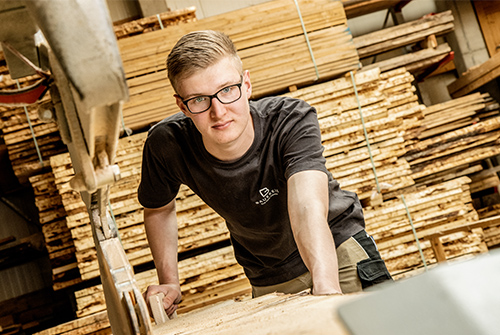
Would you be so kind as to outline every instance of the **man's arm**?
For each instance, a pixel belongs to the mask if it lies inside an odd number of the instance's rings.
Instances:
[[[156,268],[160,285],[153,285],[148,288],[144,296],[147,302],[150,295],[162,292],[166,296],[163,300],[164,308],[169,316],[174,313],[181,299],[181,291],[179,281],[177,258],[178,242],[178,229],[177,225],[175,199],[163,207],[154,209],[144,208],[144,221],[149,245],[152,253]]]
[[[313,294],[331,294],[342,293],[340,288],[337,257],[334,241],[327,221],[329,200],[328,187],[328,177],[323,171],[308,170],[299,172],[291,176],[288,181],[288,205],[292,231],[301,256],[312,276],[313,284]]]

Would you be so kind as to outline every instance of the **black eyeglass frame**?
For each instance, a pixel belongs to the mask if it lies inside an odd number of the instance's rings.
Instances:
[[[229,104],[233,103],[237,101],[241,98],[242,94],[241,87],[243,83],[243,75],[240,75],[241,78],[240,83],[235,84],[227,86],[222,88],[214,94],[212,95],[201,95],[190,98],[185,100],[181,100],[191,114],[200,114],[205,112],[211,108],[213,98],[216,98],[220,103],[225,104]],[[188,105],[188,102],[195,99],[200,98],[200,97],[204,97],[209,98],[209,107],[204,110],[199,112],[195,112],[191,111]],[[239,97],[234,100],[230,102],[224,102],[219,99],[218,96],[219,93],[224,90],[233,87],[238,87],[239,91]]]

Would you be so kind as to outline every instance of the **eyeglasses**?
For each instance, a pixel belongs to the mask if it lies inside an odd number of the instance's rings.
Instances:
[[[217,98],[222,104],[229,104],[235,102],[241,98],[241,88],[243,79],[242,75],[240,83],[231,85],[223,88],[217,92],[213,95],[204,95],[198,96],[182,101],[189,111],[193,114],[199,114],[204,112],[208,110],[212,106],[212,102],[213,98]]]

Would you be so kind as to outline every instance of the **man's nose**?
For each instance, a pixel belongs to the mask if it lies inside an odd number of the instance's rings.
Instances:
[[[218,118],[226,112],[225,107],[216,97],[212,97],[212,102],[210,110],[211,115],[215,118]]]

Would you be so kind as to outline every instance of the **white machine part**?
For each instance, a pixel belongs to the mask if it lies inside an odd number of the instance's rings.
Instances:
[[[474,259],[455,264],[441,265],[415,277],[381,286],[379,290],[339,307],[338,311],[339,315],[353,335],[466,335],[495,335],[500,334],[500,250],[493,250],[489,254],[481,255]]]
[[[151,334],[151,322],[146,303],[136,285],[133,271],[118,236],[118,231],[108,213],[109,186],[120,178],[119,168],[114,163],[119,134],[120,118],[123,102],[128,99],[128,90],[119,51],[105,0],[12,0],[0,2],[0,37],[11,77],[16,78],[46,71],[51,73],[50,89],[51,100],[61,136],[70,153],[75,175],[70,184],[76,190],[80,192],[88,210],[98,256],[101,278],[105,295],[108,314],[113,335]],[[35,34],[41,30],[43,44],[35,44]]]

